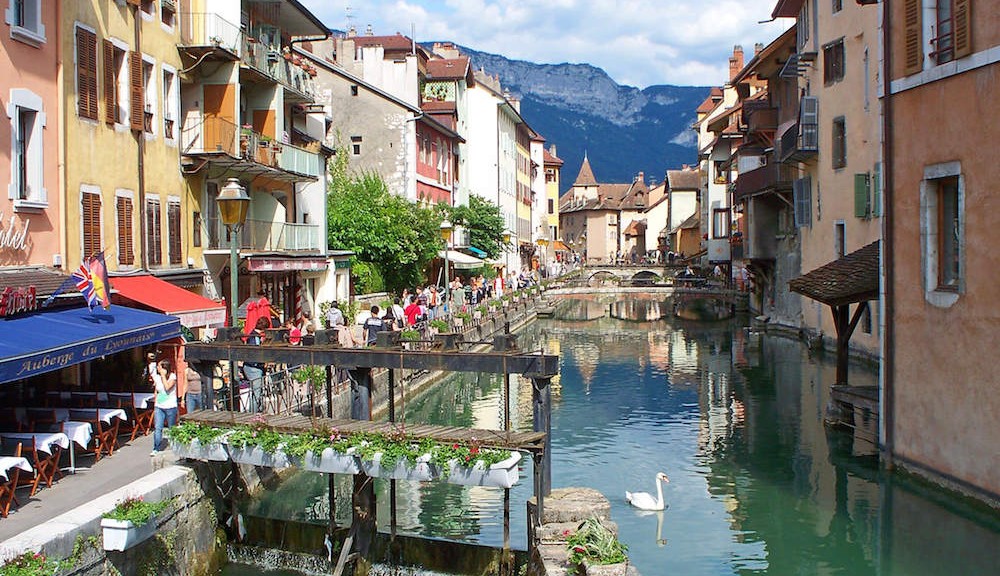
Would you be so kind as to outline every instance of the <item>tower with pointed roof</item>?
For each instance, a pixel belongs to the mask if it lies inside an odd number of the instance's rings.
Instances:
[[[598,185],[590,164],[586,152],[578,175],[572,187],[573,199],[577,201],[596,200],[598,196]]]

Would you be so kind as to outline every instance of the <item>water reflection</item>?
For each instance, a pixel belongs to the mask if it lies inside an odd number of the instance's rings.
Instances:
[[[1000,562],[1000,522],[995,514],[900,476],[884,477],[870,456],[872,447],[825,428],[821,420],[835,372],[831,358],[813,357],[795,341],[752,334],[736,324],[622,320],[604,316],[585,323],[555,319],[536,323],[522,338],[522,347],[560,353],[560,373],[553,401],[553,486],[592,486],[607,496],[632,562],[644,574],[851,574],[909,575],[993,573]],[[502,490],[435,483],[397,483],[400,531],[498,545],[502,543]],[[406,421],[497,428],[507,409],[515,429],[531,429],[530,382],[512,378],[510,400],[505,408],[502,377],[462,373],[420,398],[408,398],[402,405]],[[268,513],[302,515],[323,521],[326,483],[321,475],[302,473],[276,495]],[[624,490],[648,490],[650,479],[661,469],[671,477],[663,492],[668,509],[653,515],[637,512],[625,503]],[[511,492],[512,544],[525,549],[524,502],[531,496],[530,461],[525,461],[521,481]],[[379,529],[388,531],[388,482],[377,480]],[[338,522],[347,523],[349,486],[337,485]],[[875,384],[873,371],[852,365],[849,377],[854,384]]]

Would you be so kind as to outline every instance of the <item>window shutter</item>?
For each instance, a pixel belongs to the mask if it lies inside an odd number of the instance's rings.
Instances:
[[[806,149],[816,149],[818,146],[818,98],[814,96],[801,97],[800,104],[800,120],[799,125],[800,147]]]
[[[160,204],[158,200],[147,200],[146,207],[146,214],[147,260],[148,264],[153,265],[158,265],[162,264],[162,245],[160,219]]]
[[[866,173],[856,173],[854,176],[854,209],[855,217],[860,218],[868,218],[870,207],[869,204],[869,175]]]
[[[168,205],[168,222],[169,244],[168,248],[169,256],[169,262],[172,264],[180,264],[182,260],[181,247],[181,215],[180,204],[176,202],[170,202]]]
[[[921,0],[904,0],[904,30],[903,34],[904,46],[904,75],[919,73],[923,67],[923,57]]]
[[[130,81],[130,126],[132,130],[142,131],[144,128],[144,94],[142,78],[142,58],[140,53],[130,50],[129,55]]]
[[[102,44],[104,67],[104,90],[105,114],[105,121],[109,124],[113,124],[118,120],[117,105],[117,86],[115,70],[115,52],[114,45],[109,40],[103,39]]]
[[[882,199],[881,196],[882,187],[881,174],[881,163],[877,162],[874,167],[871,186],[873,192],[872,197],[871,212],[873,216],[877,217],[882,215],[881,204]]]
[[[77,74],[78,112],[79,116],[96,120],[98,116],[97,91],[97,77],[96,34],[83,28],[76,28],[77,48]]]
[[[101,222],[100,217],[101,199],[99,194],[89,193],[83,193],[82,197],[83,219],[82,217],[83,237],[83,257],[86,258],[100,251],[101,247]]]
[[[134,252],[132,220],[133,216],[132,202],[130,198],[122,197],[117,197],[117,204],[118,234],[118,260],[121,265],[130,265],[134,264]]]
[[[958,59],[972,54],[971,23],[971,0],[953,0],[953,42],[954,58]]]
[[[793,181],[793,198],[795,227],[805,227],[811,225],[811,177],[805,177]]]

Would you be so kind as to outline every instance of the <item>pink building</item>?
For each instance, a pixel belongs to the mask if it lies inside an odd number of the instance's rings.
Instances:
[[[58,173],[58,88],[57,81],[58,59],[58,2],[27,1],[10,4],[11,8],[4,11],[4,30],[0,37],[4,58],[0,58],[0,88],[7,127],[0,129],[0,148],[3,152],[0,162],[0,180],[7,192],[0,196],[0,268],[62,265],[63,228]]]
[[[452,194],[457,178],[456,154],[458,143],[464,141],[456,132],[426,114],[418,120],[416,128],[417,148],[417,201],[433,204],[441,202],[452,205]]]

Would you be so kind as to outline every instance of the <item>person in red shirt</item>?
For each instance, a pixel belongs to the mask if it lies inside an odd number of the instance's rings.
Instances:
[[[421,314],[421,309],[414,296],[409,296],[408,304],[404,309],[404,314],[406,317],[407,325],[411,326],[415,324],[419,315]]]

